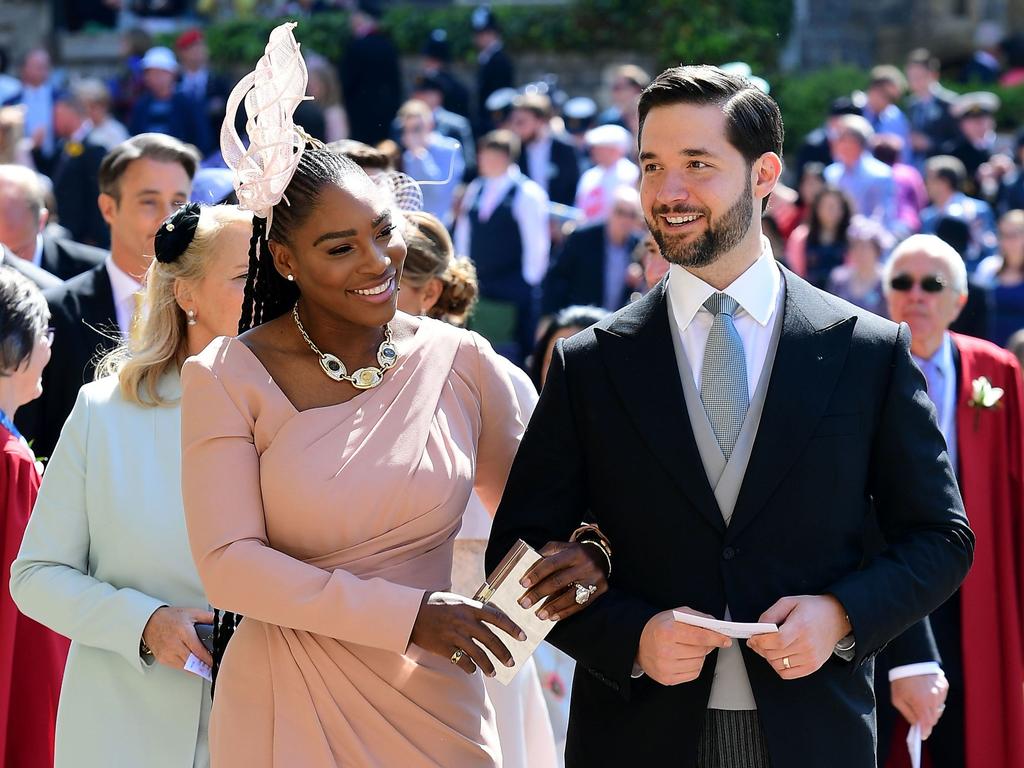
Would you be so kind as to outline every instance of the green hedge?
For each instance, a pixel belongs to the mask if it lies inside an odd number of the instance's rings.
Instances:
[[[682,62],[748,61],[759,72],[771,71],[789,26],[789,3],[778,4],[772,0],[727,0],[704,4],[685,4],[677,0],[649,0],[640,11],[631,0],[579,0],[563,5],[500,6],[493,8],[503,27],[506,42],[512,52],[569,52],[582,54],[629,50],[652,52],[663,67]],[[470,62],[474,54],[470,29],[471,6],[432,8],[392,6],[381,22],[404,54],[417,53],[433,28],[447,29],[454,56]],[[255,17],[212,23],[206,32],[214,62],[220,67],[248,68],[260,57],[271,28],[286,20]],[[349,35],[345,13],[325,13],[300,22],[295,35],[303,45],[333,60],[339,60]]]

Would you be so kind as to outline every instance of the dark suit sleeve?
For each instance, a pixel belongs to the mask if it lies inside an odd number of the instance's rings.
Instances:
[[[501,503],[495,517],[486,556],[487,572],[491,571],[520,537],[537,550],[550,541],[566,541],[573,530],[588,517],[587,486],[584,437],[579,433],[571,395],[563,341],[555,349],[545,387],[514,461]],[[557,624],[547,639],[574,658],[595,676],[628,698],[633,667],[643,628],[659,610],[616,587],[613,570],[610,590],[578,614]]]
[[[886,673],[891,669],[901,666],[926,662],[936,662],[941,664],[941,656],[938,650],[929,619],[926,617],[911,626],[904,632],[892,640],[886,647],[884,651]]]
[[[935,411],[927,396],[925,380],[910,356],[908,327],[903,323],[897,332],[885,398],[877,418],[869,470],[868,489],[874,501],[881,533],[888,545],[869,565],[842,578],[827,591],[839,599],[849,616],[857,642],[855,664],[860,664],[947,599],[962,582],[973,560],[974,535],[969,528],[957,484],[935,416]]]
[[[578,236],[571,234],[556,253],[553,258],[544,279],[542,287],[542,314],[547,315],[553,315],[561,309],[569,305],[570,288]]]

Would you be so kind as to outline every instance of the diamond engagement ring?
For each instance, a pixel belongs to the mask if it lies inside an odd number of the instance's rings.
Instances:
[[[597,587],[593,585],[585,586],[575,581],[575,602],[579,605],[584,605],[590,600],[593,594],[597,591]]]
[[[450,660],[452,664],[458,664],[464,655],[464,651],[460,649],[456,649],[451,656]]]

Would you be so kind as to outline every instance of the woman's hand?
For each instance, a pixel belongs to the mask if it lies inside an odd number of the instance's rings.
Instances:
[[[213,667],[213,659],[199,639],[195,630],[195,623],[211,623],[215,620],[213,612],[206,609],[182,608],[164,606],[156,610],[151,616],[144,629],[142,638],[153,654],[157,662],[169,667],[179,670],[183,669],[190,654],[194,655],[208,666]]]
[[[451,593],[435,592],[425,597],[414,624],[410,640],[421,648],[450,660],[457,651],[462,650],[461,658],[455,663],[467,674],[473,674],[478,667],[488,676],[493,677],[495,673],[493,665],[481,646],[487,647],[501,663],[512,666],[511,654],[499,638],[487,625],[495,627],[520,640],[525,640],[525,635],[515,623],[499,610]]]
[[[550,542],[539,551],[543,558],[526,574],[521,583],[529,589],[520,600],[520,605],[525,608],[535,605],[544,597],[550,598],[537,613],[539,618],[557,621],[578,613],[608,590],[608,583],[605,571],[607,564],[597,546],[578,543]],[[589,599],[582,604],[576,602],[576,583],[586,588],[593,587]]]

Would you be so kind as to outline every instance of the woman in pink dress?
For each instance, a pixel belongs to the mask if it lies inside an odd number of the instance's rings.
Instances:
[[[183,495],[192,553],[213,606],[244,615],[221,659],[210,729],[211,762],[217,766],[382,766],[467,768],[500,765],[495,728],[480,674],[494,673],[482,645],[503,662],[510,658],[502,640],[521,631],[501,613],[450,593],[453,542],[472,490],[491,508],[498,503],[523,427],[512,384],[497,356],[479,336],[433,320],[396,313],[396,300],[406,249],[397,224],[401,211],[353,162],[299,139],[286,185],[250,114],[252,144],[241,161],[233,144],[224,153],[237,169],[255,157],[266,173],[239,173],[239,200],[256,213],[245,302],[238,339],[218,339],[183,367]],[[565,616],[583,607],[574,603],[570,581],[608,588],[591,547],[570,545],[548,560],[557,564],[533,591],[555,596],[546,607]],[[272,79],[293,59],[273,57],[274,44],[288,46],[291,25],[276,29],[267,50],[271,66],[256,69]],[[263,105],[258,93],[246,107]]]

